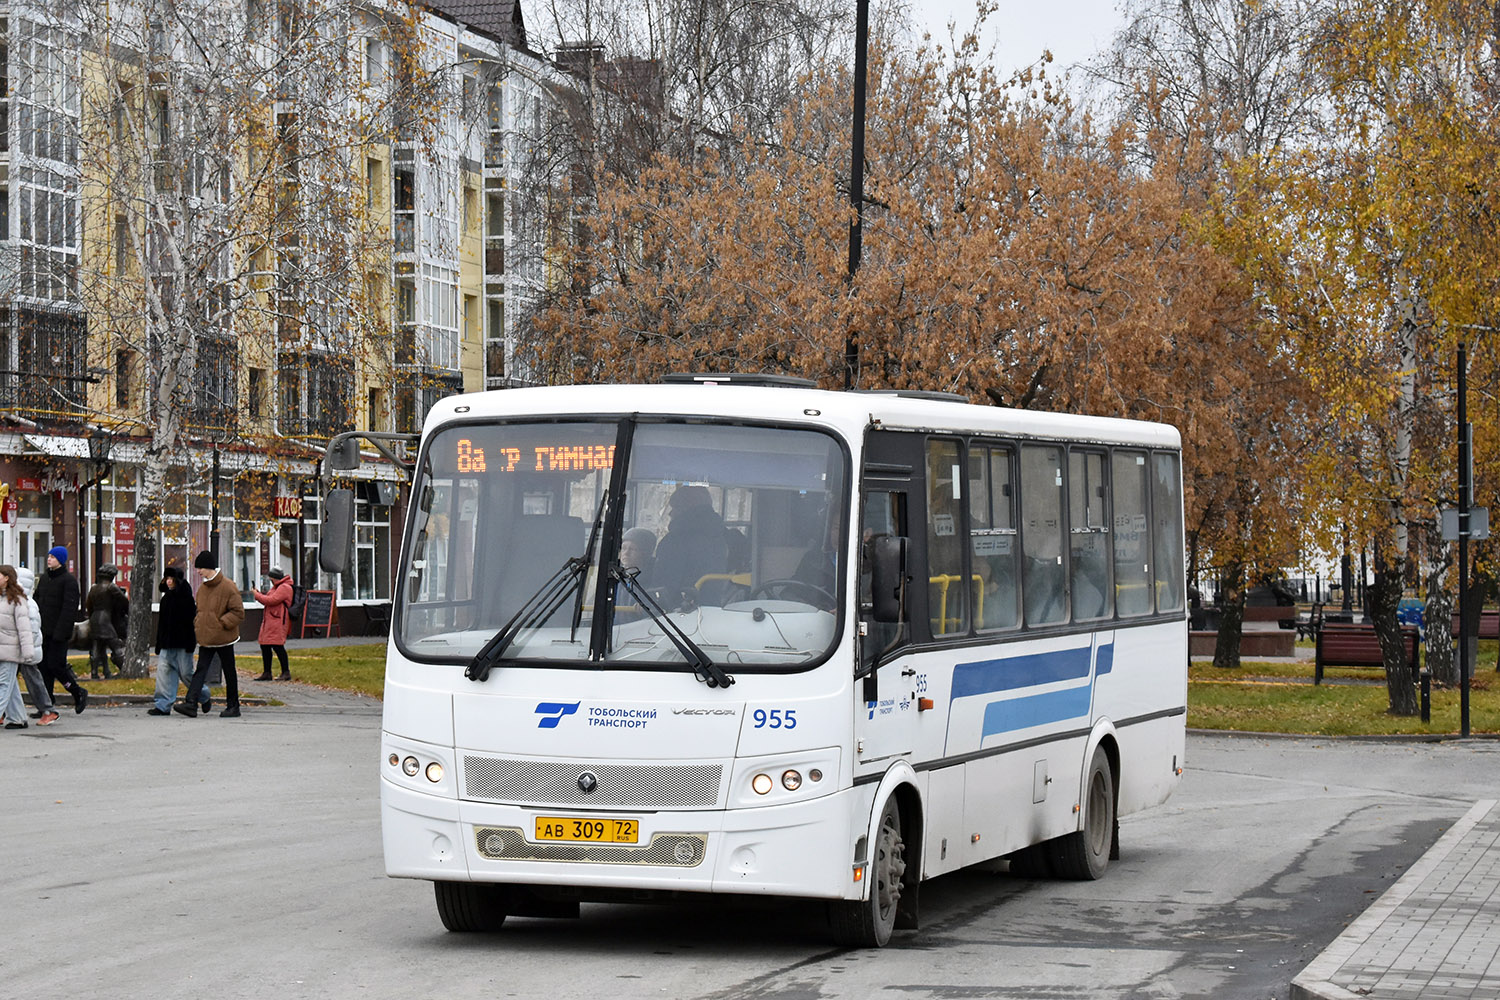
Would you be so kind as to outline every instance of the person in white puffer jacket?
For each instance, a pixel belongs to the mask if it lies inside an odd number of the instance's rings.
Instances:
[[[60,716],[55,710],[53,702],[44,682],[39,668],[41,635],[40,610],[34,598],[28,597],[27,602],[37,648],[35,662],[20,664],[20,675],[25,681],[27,691],[31,697],[33,705],[33,716],[38,719],[38,725],[46,726],[56,723]],[[35,574],[27,566],[17,567],[18,583],[29,596],[32,592],[35,584]]]
[[[18,670],[21,663],[31,661],[35,655],[27,596],[18,583],[16,569],[9,565],[0,565],[0,707],[7,729],[24,729],[28,726],[19,694]]]

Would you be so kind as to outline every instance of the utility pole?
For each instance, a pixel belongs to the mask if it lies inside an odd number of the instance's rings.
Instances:
[[[854,217],[850,224],[847,278],[851,288],[859,267],[862,253],[862,222],[868,32],[869,0],[857,0],[853,119],[850,194]],[[859,346],[856,332],[852,328],[846,333],[844,389],[852,390],[859,361]]]
[[[1469,636],[1467,617],[1468,565],[1468,544],[1470,533],[1470,514],[1472,487],[1471,429],[1467,421],[1466,402],[1467,381],[1466,377],[1467,359],[1465,342],[1460,338],[1457,351],[1458,463],[1458,585],[1459,629],[1458,652],[1461,676],[1460,693],[1461,737],[1470,736],[1470,686],[1468,650]]]

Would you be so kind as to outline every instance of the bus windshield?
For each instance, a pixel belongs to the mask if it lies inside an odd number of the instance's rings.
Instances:
[[[601,660],[610,665],[689,665],[668,631],[677,630],[714,663],[737,669],[799,669],[826,658],[840,629],[842,572],[838,558],[846,537],[848,459],[836,438],[821,431],[737,424],[591,420],[530,421],[453,424],[432,434],[418,471],[396,634],[401,648],[418,659],[462,662],[503,631],[505,662]]]

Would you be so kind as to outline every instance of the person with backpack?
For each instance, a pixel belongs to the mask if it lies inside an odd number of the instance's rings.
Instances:
[[[265,593],[252,588],[251,594],[264,608],[258,636],[263,662],[263,672],[256,680],[269,681],[273,679],[271,668],[273,651],[280,663],[280,674],[278,679],[284,681],[291,679],[285,644],[290,630],[290,610],[294,596],[294,587],[291,579],[280,567],[273,567],[269,572],[271,584]]]
[[[0,565],[0,716],[6,729],[25,729],[28,725],[19,689],[18,670],[21,663],[31,661],[34,657],[32,629],[26,593],[19,587],[17,570],[11,565]]]
[[[191,688],[193,669],[193,652],[196,646],[194,623],[197,609],[194,596],[181,568],[169,564],[165,569],[159,588],[161,592],[155,646],[157,657],[154,705],[146,714],[161,717],[168,716],[176,699],[179,685]],[[207,715],[212,705],[205,689],[199,693],[205,696],[199,704],[199,714]]]

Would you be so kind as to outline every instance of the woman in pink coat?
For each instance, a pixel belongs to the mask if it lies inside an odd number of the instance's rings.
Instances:
[[[271,667],[273,650],[280,661],[281,671],[278,680],[291,680],[285,643],[289,633],[289,606],[293,597],[293,582],[280,567],[273,567],[269,572],[271,585],[265,594],[252,588],[252,596],[264,607],[258,638],[263,659],[263,672],[257,679],[263,681],[272,680]]]

